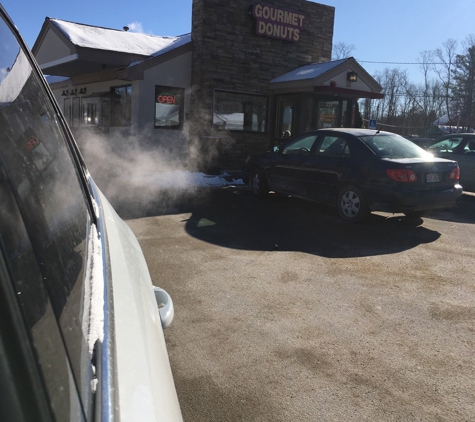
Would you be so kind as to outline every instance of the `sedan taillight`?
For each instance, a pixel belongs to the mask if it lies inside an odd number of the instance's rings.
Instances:
[[[458,165],[456,168],[454,168],[450,174],[449,179],[452,180],[459,180],[460,178],[460,169]]]
[[[413,182],[417,181],[417,176],[413,171],[405,169],[389,169],[385,171],[388,175],[392,179],[398,182]]]

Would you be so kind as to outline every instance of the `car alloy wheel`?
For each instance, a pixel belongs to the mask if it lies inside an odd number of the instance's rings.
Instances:
[[[347,221],[356,222],[360,221],[369,215],[369,210],[363,193],[357,186],[350,185],[343,188],[338,195],[337,206],[340,217]]]

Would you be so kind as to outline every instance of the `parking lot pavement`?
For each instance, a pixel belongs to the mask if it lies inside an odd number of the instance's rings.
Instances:
[[[409,222],[403,216],[378,213],[364,224],[350,225],[340,220],[333,209],[304,201],[272,195],[268,200],[257,200],[246,188],[230,186],[180,198],[177,202],[157,200],[145,210],[128,210],[128,222],[143,248],[154,282],[163,287],[173,296],[176,316],[166,335],[172,368],[185,421],[442,421],[475,421],[475,276],[475,197],[466,195],[457,209],[431,213],[419,222]]]

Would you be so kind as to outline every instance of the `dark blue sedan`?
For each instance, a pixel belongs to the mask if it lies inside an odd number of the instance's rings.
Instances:
[[[254,193],[260,197],[265,197],[271,191],[329,204],[337,207],[339,214],[344,220],[356,222],[360,221],[369,215],[371,211],[382,211],[394,213],[403,213],[411,217],[419,217],[429,210],[454,207],[462,194],[462,188],[459,183],[460,171],[456,161],[437,158],[408,140],[394,133],[363,129],[322,129],[301,134],[291,139],[272,151],[250,159],[245,163],[243,178],[248,181]]]

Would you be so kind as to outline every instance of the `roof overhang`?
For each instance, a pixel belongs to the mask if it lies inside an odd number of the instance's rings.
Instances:
[[[144,72],[149,69],[156,66],[178,57],[184,54],[192,52],[192,42],[188,42],[188,43],[167,52],[154,57],[148,58],[124,69],[121,69],[118,73],[118,78],[122,80],[139,80],[144,79]]]
[[[40,69],[46,74],[56,75],[60,75],[60,73],[62,69],[68,68],[72,66],[76,66],[79,59],[79,54],[73,54],[47,63],[40,64]]]
[[[384,98],[384,93],[371,92],[360,90],[346,88],[342,88],[330,86],[317,86],[313,88],[315,93],[330,94],[354,98],[363,98],[376,99],[380,99]]]
[[[83,75],[111,69],[120,69],[128,66],[135,61],[141,61],[147,58],[147,56],[126,54],[95,49],[77,48],[75,53],[65,57],[49,62],[41,64],[40,67],[44,74],[71,77]]]
[[[370,75],[366,71],[362,66],[358,64],[353,57],[332,62],[309,64],[293,70],[270,81],[268,88],[272,92],[277,94],[290,93],[317,93],[327,95],[343,96],[353,98],[366,98],[379,99],[384,98],[381,85]],[[356,81],[349,81],[348,74],[349,72],[358,74]]]

